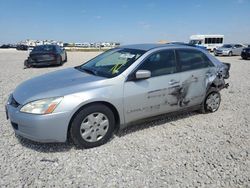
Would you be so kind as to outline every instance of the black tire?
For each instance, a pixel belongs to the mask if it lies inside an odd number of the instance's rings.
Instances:
[[[67,53],[65,53],[65,58],[64,62],[67,62]]]
[[[62,65],[63,61],[62,63],[62,58],[59,54],[56,59],[56,64],[58,65]]]
[[[105,144],[112,136],[114,131],[115,125],[115,120],[114,115],[111,109],[106,106],[102,104],[92,104],[94,105],[87,106],[81,109],[74,117],[70,126],[70,137],[77,148],[90,148],[99,146]],[[90,140],[92,136],[89,136],[88,137],[84,139],[82,135],[80,134],[84,134],[85,131],[88,131],[90,135],[94,133],[91,132],[95,132],[97,139],[99,136],[97,132],[98,126],[99,125],[93,125],[97,123],[95,122],[90,123],[92,126],[88,130],[84,130],[84,132],[82,132],[82,128],[81,127],[85,120],[90,116],[95,113],[97,114],[99,113],[105,115],[108,121],[108,126],[105,135],[102,136],[99,140],[95,141],[87,141],[86,139],[90,138]]]
[[[228,54],[228,56],[232,56],[233,54],[231,50]]]
[[[221,96],[219,92],[216,88],[210,88],[206,95],[206,96],[202,104],[200,111],[202,113],[211,113],[215,112],[219,109],[221,101]],[[210,97],[211,96],[217,96],[218,98],[218,105],[217,102],[213,101],[217,104],[213,109],[209,104],[208,106],[208,101]]]
[[[24,67],[26,68],[30,68],[31,66],[30,64],[29,66],[28,60],[25,60],[24,63]]]

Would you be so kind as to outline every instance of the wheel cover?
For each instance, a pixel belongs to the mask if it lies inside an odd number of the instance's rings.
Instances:
[[[220,102],[220,95],[217,93],[211,93],[207,98],[206,103],[207,109],[213,112],[217,110],[219,108]]]
[[[103,138],[106,134],[108,130],[109,126],[109,121],[107,117],[107,116],[102,113],[98,112],[90,114],[82,121],[80,128],[80,133],[83,139],[88,142],[94,142],[98,141]]]

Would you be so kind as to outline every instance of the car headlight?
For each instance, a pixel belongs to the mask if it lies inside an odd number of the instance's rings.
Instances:
[[[35,101],[28,103],[21,108],[20,111],[22,112],[36,114],[49,114],[53,112],[56,108],[63,98],[64,97],[58,97],[54,98],[51,98],[43,99]]]

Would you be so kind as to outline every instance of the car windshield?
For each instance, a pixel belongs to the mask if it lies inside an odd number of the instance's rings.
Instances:
[[[232,45],[230,45],[226,44],[228,45],[223,45],[222,48],[232,48]]]
[[[188,43],[193,45],[200,44],[203,42],[201,40],[192,40]]]
[[[120,74],[125,70],[132,64],[140,57],[146,52],[142,50],[132,49],[125,49],[117,48],[119,49],[115,49],[109,50],[96,57],[84,64],[78,67],[75,67],[83,71],[99,76],[111,78],[116,76]]]
[[[55,47],[51,45],[39,45],[41,46],[37,46],[31,51],[54,51]]]

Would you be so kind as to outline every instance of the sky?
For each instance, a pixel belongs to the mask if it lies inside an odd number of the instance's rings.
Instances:
[[[39,40],[51,39],[66,42],[95,42],[108,41],[121,42],[122,44],[145,43],[149,43],[156,42],[160,40],[188,42],[190,35],[197,34],[221,34],[225,35],[225,42],[231,42],[250,43],[250,0],[0,0],[0,44],[7,43],[13,43],[28,39],[41,39]]]

